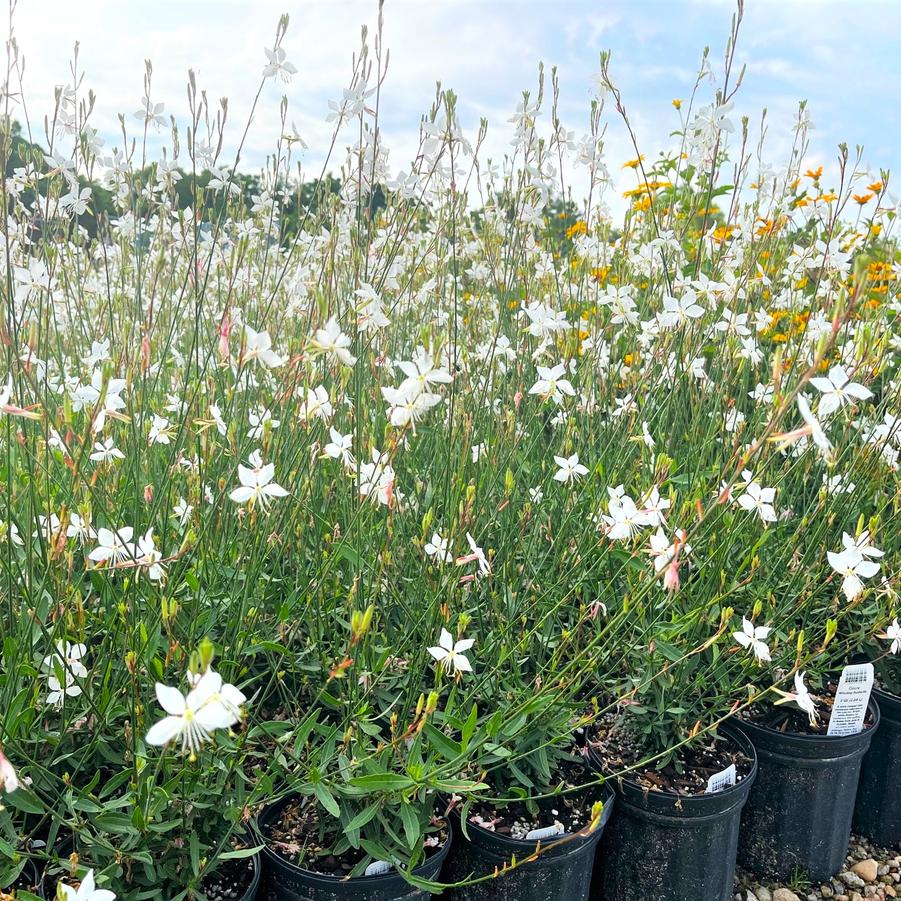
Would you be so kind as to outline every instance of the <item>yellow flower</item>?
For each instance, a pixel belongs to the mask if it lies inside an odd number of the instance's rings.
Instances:
[[[673,99],[671,102],[674,108],[678,110],[681,109],[682,101],[681,99]]]
[[[805,172],[805,176],[809,178],[814,180],[818,179],[822,176],[823,172],[823,165],[814,170],[809,169]]]
[[[641,161],[645,159],[644,155],[640,155],[639,157],[633,160],[628,161],[622,166],[625,168],[637,169]]]

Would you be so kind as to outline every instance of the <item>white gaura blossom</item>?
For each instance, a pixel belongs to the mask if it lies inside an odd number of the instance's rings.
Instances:
[[[227,729],[239,721],[241,708],[247,699],[235,686],[223,683],[222,677],[210,668],[201,677],[191,680],[194,684],[186,695],[176,688],[157,682],[155,688],[157,700],[168,715],[152,726],[146,736],[146,742],[151,745],[162,745],[179,737],[183,750],[195,754],[217,729]]]
[[[93,410],[92,430],[98,433],[103,431],[109,415],[123,420],[124,416],[118,412],[127,406],[121,395],[127,384],[126,380],[115,378],[105,379],[102,370],[93,371],[91,384],[78,387],[74,392],[73,401],[73,408],[77,410],[88,408]]]
[[[870,398],[874,395],[864,386],[851,380],[844,367],[839,364],[832,367],[826,377],[817,377],[810,380],[812,385],[822,393],[817,410],[822,416],[826,416],[849,404]]]
[[[240,486],[232,490],[229,496],[231,500],[237,503],[260,507],[263,511],[267,511],[271,499],[288,496],[289,492],[281,486],[274,482],[275,469],[274,464],[263,462],[260,450],[255,450],[249,457],[249,466],[238,465],[238,475]]]
[[[352,451],[353,441],[353,434],[343,435],[334,428],[330,426],[329,431],[331,441],[324,446],[323,451],[324,455],[332,459],[340,459],[346,468],[355,468],[355,462]]]
[[[576,453],[568,457],[554,456],[554,461],[559,468],[557,472],[553,475],[554,480],[561,482],[565,484],[574,481],[588,473],[589,469],[579,462],[579,458]]]
[[[544,400],[552,399],[557,404],[562,403],[564,396],[574,397],[576,393],[574,388],[569,380],[565,378],[566,370],[562,363],[552,367],[537,366],[538,379],[529,390],[529,395],[538,395]]]
[[[465,654],[474,644],[474,639],[465,639],[455,640],[447,629],[442,628],[439,639],[438,646],[428,648],[428,652],[441,664],[445,665],[450,675],[472,671],[471,663]]]
[[[319,385],[314,388],[299,389],[305,392],[305,398],[298,409],[299,419],[303,422],[308,422],[317,418],[325,420],[330,419],[333,413],[333,407],[327,390],[324,385]]]
[[[761,626],[755,627],[751,621],[743,617],[741,632],[733,632],[733,637],[742,647],[750,650],[758,662],[767,662],[771,661],[770,652],[766,642],[772,627]]]
[[[415,425],[420,420],[434,407],[442,401],[441,395],[420,391],[416,382],[406,381],[408,388],[381,387],[382,396],[389,405],[388,418],[392,425],[399,428],[411,426],[415,433]]]
[[[17,790],[19,786],[19,780],[16,771],[10,762],[0,750],[0,791],[4,791],[8,794]]]
[[[629,541],[640,529],[658,523],[657,515],[643,510],[639,510],[635,502],[630,496],[615,489],[608,488],[609,501],[608,514],[603,515],[607,536],[612,540]]]
[[[348,367],[355,365],[356,359],[349,350],[352,342],[351,338],[343,333],[335,317],[331,317],[323,328],[317,329],[310,341],[310,349],[313,354],[323,354]]]
[[[836,572],[843,576],[842,589],[848,601],[853,601],[864,589],[863,579],[874,577],[879,572],[880,564],[866,557],[858,547],[846,548],[840,552],[827,551],[827,556],[829,563]]]
[[[57,890],[62,893],[62,901],[115,901],[117,896],[113,891],[106,889],[100,889],[96,888],[94,873],[93,869],[88,871],[80,883],[77,889],[62,882],[57,883]]]
[[[293,75],[297,73],[297,68],[286,57],[286,51],[281,47],[277,47],[273,49],[263,48],[268,62],[263,69],[262,76],[266,79],[273,77],[278,77],[282,82],[286,84],[290,82]]]
[[[241,357],[242,364],[255,359],[267,368],[278,368],[288,360],[275,352],[272,347],[272,340],[267,331],[256,331],[245,323],[244,330],[244,342]]]
[[[107,563],[114,565],[131,557],[131,543],[134,530],[130,527],[123,527],[114,531],[106,528],[100,528],[97,533],[98,546],[90,552],[89,559],[96,563]]]
[[[805,672],[796,672],[794,676],[795,692],[786,692],[775,689],[782,697],[774,703],[778,705],[794,702],[803,711],[807,714],[811,726],[816,726],[818,715],[815,702],[804,683]]]
[[[750,481],[745,488],[745,493],[738,497],[737,502],[739,506],[748,511],[756,512],[764,523],[773,522],[777,520],[774,504],[776,488],[764,488],[754,481]]]
[[[453,556],[449,549],[449,540],[442,537],[439,533],[435,532],[430,539],[424,546],[424,551],[427,556],[432,557],[438,562],[443,563],[448,563],[453,560]]]
[[[887,627],[886,632],[880,635],[881,638],[891,641],[890,651],[893,655],[897,655],[901,650],[901,625],[896,617],[891,624]]]
[[[395,473],[393,468],[390,464],[390,457],[372,447],[371,456],[372,462],[361,462],[359,468],[359,476],[358,489],[361,497],[369,498],[376,502],[385,506],[391,507],[395,501],[400,499],[400,494],[395,489]]]

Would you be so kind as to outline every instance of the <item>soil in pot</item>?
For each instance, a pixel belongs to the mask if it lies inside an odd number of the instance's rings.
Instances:
[[[208,901],[252,901],[256,900],[260,877],[260,869],[259,854],[249,857],[222,861],[215,870],[203,879],[202,889]]]
[[[400,901],[429,897],[428,893],[411,885],[394,869],[378,875],[350,876],[351,870],[361,862],[364,852],[351,849],[339,856],[330,854],[327,847],[318,840],[318,806],[311,798],[286,798],[264,809],[257,818],[256,828],[265,847],[261,853],[263,872],[260,892],[257,897],[263,901]],[[426,837],[424,844],[425,860],[412,871],[419,878],[436,881],[451,845],[451,829],[445,821],[440,821],[435,833]]]
[[[901,765],[901,696],[874,687],[873,694],[879,707],[881,717],[879,728],[873,734],[869,749],[863,758],[853,817],[853,830],[883,847],[893,847],[901,845]]]
[[[871,699],[864,730],[856,735],[834,736],[825,735],[836,685],[830,684],[815,695],[821,723],[811,727],[806,714],[790,705],[776,708],[769,704],[752,707],[737,723],[758,752],[759,772],[742,815],[742,829],[738,859],[742,867],[772,879],[789,880],[804,876],[814,882],[823,882],[840,871],[847,851],[861,762],[879,722],[878,708]]]
[[[631,733],[608,719],[589,743],[589,754],[594,769],[606,776],[634,766],[634,771],[610,780],[617,794],[616,810],[600,843],[590,897],[595,901],[684,901],[689,898],[707,901],[731,901],[741,812],[757,773],[753,746],[742,735],[724,728],[717,739],[705,739],[690,747],[658,771],[653,764],[638,765],[647,756]],[[735,764],[736,784],[714,793],[706,793],[709,778]]]
[[[580,762],[564,765],[560,772],[562,784],[571,791],[537,801],[537,811],[518,801],[499,809],[486,802],[472,804],[467,814],[466,833],[459,827],[454,849],[449,858],[444,881],[457,882],[502,871],[515,855],[519,862],[540,851],[538,857],[496,878],[450,890],[450,896],[461,901],[486,901],[490,899],[515,899],[519,901],[544,901],[586,898],[590,884],[596,847],[612,811],[613,795],[609,788],[591,784],[592,778]],[[593,804],[599,799],[605,803],[600,825],[588,835],[576,835],[590,824]],[[457,828],[460,821],[460,811],[454,810],[451,815]],[[539,840],[534,834],[538,829],[550,834]]]

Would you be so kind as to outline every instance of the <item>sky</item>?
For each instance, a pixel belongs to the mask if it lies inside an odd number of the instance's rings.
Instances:
[[[560,116],[578,138],[587,131],[589,105],[601,50],[612,51],[611,73],[622,95],[642,152],[650,158],[671,144],[680,120],[670,101],[690,95],[704,47],[709,45],[713,70],[719,74],[735,2],[718,0],[384,0],[384,45],[391,55],[381,103],[381,126],[392,170],[407,169],[416,145],[420,117],[432,104],[437,80],[458,94],[461,123],[474,136],[481,116],[490,120],[486,154],[497,160],[509,149],[510,118],[525,89],[536,92],[538,63],[558,67],[561,83]],[[73,45],[77,40],[84,85],[98,95],[92,122],[110,147],[123,145],[117,113],[125,113],[130,133],[139,134],[140,125],[131,115],[141,104],[145,58],[153,61],[153,99],[180,117],[186,112],[187,71],[192,68],[211,99],[229,97],[229,149],[233,152],[243,132],[279,16],[288,12],[291,21],[283,45],[298,72],[289,85],[267,80],[245,146],[242,169],[259,169],[279,135],[279,104],[283,93],[289,100],[289,117],[309,146],[303,160],[311,173],[321,165],[329,142],[328,101],[339,97],[348,80],[364,22],[375,31],[376,0],[20,0],[12,16],[12,30],[25,61],[24,98],[32,128],[40,135],[44,115],[52,112],[54,86],[70,82]],[[785,160],[799,100],[807,99],[814,124],[809,160],[834,173],[838,142],[864,146],[864,161],[875,171],[901,164],[901,0],[747,0],[736,59],[747,68],[734,110],[758,125],[763,107],[768,109],[767,159],[775,164]],[[635,153],[613,109],[606,111],[608,164],[623,187],[631,174],[620,167]]]

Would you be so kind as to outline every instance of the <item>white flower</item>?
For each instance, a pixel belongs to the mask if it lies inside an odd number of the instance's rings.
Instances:
[[[436,394],[419,391],[418,384],[413,380],[407,379],[398,390],[391,387],[381,387],[381,392],[385,401],[389,404],[388,417],[392,425],[399,428],[411,425],[415,433],[415,424],[424,417],[426,413],[439,403],[442,398]]]
[[[162,555],[155,545],[152,527],[138,540],[134,556],[137,564],[146,568],[148,577],[151,581],[158,582],[162,581],[165,575],[165,569],[161,562]]]
[[[57,676],[52,674],[48,675],[48,688],[50,689],[45,703],[58,707],[62,706],[65,696],[76,697],[82,693],[82,688],[74,682],[75,681],[67,669],[64,677],[65,685],[61,684]]]
[[[537,366],[538,379],[529,390],[530,395],[539,395],[545,400],[551,399],[558,404],[562,403],[563,395],[570,396],[575,396],[576,392],[570,381],[564,377],[566,373],[565,366],[561,363],[551,368],[541,366]]]
[[[429,385],[436,384],[448,384],[452,382],[452,376],[445,370],[435,366],[432,355],[421,348],[414,356],[413,361],[400,361],[397,365],[406,376],[399,389],[413,394],[425,392]]]
[[[19,786],[19,782],[17,774],[13,766],[0,750],[0,790],[4,791],[8,794],[17,790]]]
[[[97,534],[98,547],[91,551],[89,555],[90,560],[98,563],[109,562],[114,565],[132,556],[130,543],[133,535],[133,529],[129,527],[122,527],[114,532],[108,529],[100,528]]]
[[[657,516],[638,509],[633,499],[628,495],[619,493],[618,489],[608,489],[609,499],[609,514],[602,515],[605,524],[608,537],[612,540],[629,540],[640,528],[657,523]]]
[[[457,558],[456,563],[462,565],[470,562],[477,561],[480,574],[485,576],[491,572],[491,565],[483,549],[478,545],[469,532],[466,532],[466,540],[470,547],[470,553]]]
[[[774,702],[778,705],[793,702],[797,703],[798,707],[808,715],[811,726],[815,726],[818,719],[818,715],[815,702],[804,683],[805,672],[796,672],[794,676],[794,681],[795,691],[792,693],[783,691],[776,689],[783,697]]]
[[[862,579],[874,577],[880,569],[880,564],[866,558],[857,547],[846,548],[841,552],[827,552],[827,557],[830,564],[835,571],[843,576],[842,588],[848,601],[852,601],[862,592],[864,587]]]
[[[251,427],[246,436],[255,441],[261,441],[267,427],[273,430],[277,429],[281,424],[280,420],[273,419],[268,409],[258,409],[249,413],[248,417]]]
[[[892,654],[898,654],[901,649],[901,627],[897,618],[895,618],[882,637],[892,642],[890,649]]]
[[[449,673],[453,675],[463,672],[472,672],[472,667],[464,652],[468,651],[474,644],[474,639],[462,639],[455,642],[452,636],[446,629],[442,627],[438,646],[428,648],[428,652],[438,661],[446,665]]]
[[[66,530],[67,537],[74,539],[80,544],[84,544],[89,539],[93,540],[96,536],[96,533],[92,526],[90,516],[86,515],[83,519],[79,514],[72,512],[69,517],[69,523]]]
[[[541,487],[533,487],[529,489],[529,497],[531,502],[536,505],[539,505],[542,501],[544,497],[544,493]]]
[[[447,563],[453,561],[453,556],[449,550],[449,540],[442,537],[439,533],[434,532],[429,542],[425,543],[424,550],[427,556],[431,557],[435,557],[438,562]]]
[[[774,488],[762,488],[757,482],[751,481],[746,485],[745,493],[736,500],[740,507],[748,511],[756,511],[764,523],[776,521],[777,517],[773,504],[776,492]]]
[[[331,317],[323,328],[317,329],[311,342],[312,352],[329,355],[339,362],[346,366],[353,366],[357,360],[350,352],[351,338],[343,333],[335,317]]]
[[[62,901],[115,901],[116,897],[115,893],[106,889],[96,889],[93,868],[83,878],[77,890],[61,882],[57,883],[58,891],[62,892]]]
[[[193,686],[186,696],[176,688],[157,682],[155,688],[158,702],[168,715],[151,727],[146,736],[146,743],[153,745],[162,745],[180,736],[182,749],[195,753],[216,729],[229,728],[240,719],[240,707],[246,700],[241,692],[232,685],[224,685],[220,675],[209,668],[206,673],[193,681]]]
[[[371,450],[372,462],[361,462],[359,468],[359,480],[358,489],[361,497],[368,497],[386,506],[391,507],[396,499],[399,499],[399,494],[394,487],[395,473],[390,463],[390,457],[380,452],[375,448]]]
[[[297,73],[297,68],[290,62],[286,58],[286,52],[281,46],[273,49],[263,48],[268,61],[263,70],[263,77],[268,78],[278,76],[283,83],[289,83],[293,75]]]
[[[762,662],[767,662],[771,660],[769,648],[765,642],[771,631],[770,627],[761,626],[756,628],[751,621],[743,617],[742,624],[742,631],[733,633],[733,637],[742,647],[751,649],[757,661]]]
[[[44,658],[43,665],[52,670],[58,662],[61,668],[68,671],[74,676],[82,678],[88,676],[88,671],[81,661],[86,652],[86,646],[82,643],[73,644],[67,641],[58,641],[56,647],[56,652]]]
[[[288,359],[277,354],[272,348],[272,341],[267,331],[257,332],[245,323],[244,330],[244,346],[241,358],[242,364],[255,359],[268,368],[275,368],[284,364]]]
[[[78,387],[74,393],[75,406],[79,409],[83,407],[96,407],[91,429],[95,432],[102,432],[109,414],[118,415],[118,411],[125,408],[125,402],[120,396],[127,384],[125,379],[112,378],[105,382],[102,370],[93,371],[91,384]]]
[[[588,473],[588,468],[579,462],[578,454],[574,454],[569,457],[554,456],[554,460],[559,468],[557,472],[553,475],[554,480],[565,483],[575,480]]]
[[[114,446],[114,439],[110,438],[105,442],[95,442],[94,447],[94,452],[90,454],[90,459],[95,462],[103,463],[119,459],[124,459],[126,455]]]
[[[327,390],[322,384],[311,389],[307,387],[305,399],[299,407],[298,414],[301,421],[306,422],[316,418],[327,420],[333,415],[333,407]]]
[[[864,530],[856,540],[846,532],[843,532],[842,539],[843,545],[846,550],[855,550],[865,557],[876,558],[880,558],[884,556],[884,552],[870,543],[871,542],[869,530]]]
[[[823,393],[818,406],[818,412],[825,416],[856,400],[866,400],[874,395],[863,385],[851,381],[844,367],[839,364],[830,369],[827,377],[811,378],[811,384]]]
[[[347,468],[354,468],[355,464],[352,452],[353,434],[342,435],[334,428],[330,426],[329,431],[331,440],[323,449],[325,455],[330,458],[335,459],[340,459]]]
[[[149,431],[148,438],[148,443],[152,445],[157,443],[166,445],[170,444],[171,437],[169,420],[165,418],[154,415]]]
[[[259,505],[262,510],[267,511],[270,499],[288,496],[288,491],[273,481],[275,472],[273,463],[264,464],[259,451],[254,451],[250,456],[249,460],[250,466],[246,467],[242,465],[238,465],[238,477],[241,485],[233,490],[229,496],[232,501],[243,504],[249,503],[253,506]]]
[[[173,514],[181,526],[184,526],[189,520],[193,511],[193,506],[187,503],[183,497],[179,497],[177,504],[173,508]]]

